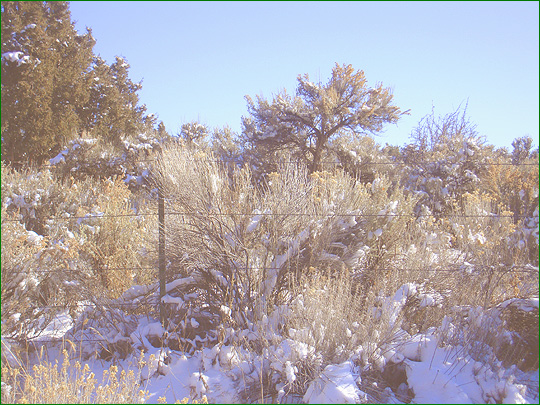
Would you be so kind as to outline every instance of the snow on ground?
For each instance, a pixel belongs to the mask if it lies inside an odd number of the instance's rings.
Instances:
[[[199,399],[206,395],[210,403],[236,403],[241,402],[237,393],[234,380],[220,364],[216,359],[215,350],[206,348],[190,357],[178,352],[170,352],[168,357],[169,365],[160,365],[159,375],[150,378],[146,387],[150,394],[149,402],[156,402],[159,397],[165,397],[168,404],[184,398]],[[159,351],[155,356],[159,358]]]
[[[320,373],[305,384],[303,397],[292,396],[290,389],[299,377],[298,364],[309,359],[313,352],[308,345],[290,338],[282,338],[276,333],[261,354],[246,350],[240,345],[219,343],[188,354],[166,348],[153,347],[150,342],[153,337],[162,335],[163,329],[157,320],[141,316],[135,332],[130,335],[134,347],[145,347],[146,364],[141,371],[141,387],[149,392],[149,403],[156,403],[160,397],[170,403],[186,398],[199,400],[204,396],[212,403],[244,403],[248,400],[261,402],[260,381],[272,374],[277,393],[262,392],[265,401],[319,403],[365,403],[374,401],[363,387],[364,372],[370,367],[381,369],[392,362],[404,365],[406,377],[394,393],[390,387],[384,389],[381,397],[387,403],[403,403],[407,391],[411,403],[538,403],[538,370],[525,373],[513,366],[505,369],[501,363],[490,366],[477,361],[461,346],[441,345],[441,329],[431,328],[425,332],[410,336],[403,331],[403,341],[389,343],[380,347],[385,359],[367,366],[359,353],[368,349],[361,347],[346,360],[338,364],[326,364]],[[120,370],[136,369],[139,352],[135,350],[127,358],[108,361],[91,357],[85,360],[99,380],[113,362]],[[60,312],[34,340],[40,342],[67,335],[74,322],[67,312]],[[410,285],[404,285],[384,305],[399,303],[415,289]],[[49,361],[62,360],[62,342],[46,345]],[[10,342],[2,337],[3,358],[12,359],[9,354]],[[72,353],[73,360],[78,359],[77,353]]]
[[[338,365],[329,365],[325,368],[320,377],[312,382],[303,398],[304,402],[313,404],[320,403],[357,403],[367,401],[367,394],[361,391],[355,382],[361,377],[354,372],[354,367],[350,360]]]
[[[149,403],[155,403],[163,396],[169,404],[187,398],[200,400],[204,396],[212,403],[245,403],[242,391],[249,390],[249,384],[259,380],[257,361],[240,360],[246,353],[237,356],[233,347],[217,346],[201,350],[190,356],[175,351],[152,348],[144,355],[148,363],[142,370],[142,387],[150,392]],[[539,395],[527,391],[527,387],[510,375],[511,370],[502,369],[498,374],[467,356],[451,356],[460,349],[453,348],[447,349],[436,348],[435,341],[416,339],[422,361],[406,360],[407,383],[413,394],[412,403],[536,403]],[[321,375],[310,383],[303,398],[304,403],[365,403],[369,401],[368,395],[359,388],[362,378],[361,368],[349,360],[339,364],[326,365]],[[88,360],[90,367],[99,379],[111,363],[101,360]],[[116,365],[121,369],[133,369],[137,359],[135,355],[125,360],[117,360]],[[48,356],[61,358],[61,349],[57,346],[48,349]],[[538,384],[538,371],[520,376]],[[293,399],[282,392],[276,398],[286,403]],[[400,403],[394,395],[390,395],[388,403]],[[152,363],[149,359],[152,354],[155,359]]]

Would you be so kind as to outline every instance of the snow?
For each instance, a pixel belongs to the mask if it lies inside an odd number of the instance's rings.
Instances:
[[[24,53],[19,51],[15,51],[11,52],[6,52],[1,55],[2,60],[6,60],[6,61],[14,63],[16,62],[18,67],[19,66],[29,62],[30,58],[28,55],[24,55]]]
[[[261,210],[255,209],[253,213],[255,215],[251,220],[246,229],[247,232],[250,233],[254,231],[255,231],[263,217]]]
[[[528,312],[534,311],[539,309],[539,297],[533,297],[531,298],[525,299],[513,298],[505,301],[498,305],[499,308],[505,308],[509,306],[514,306],[523,311]]]
[[[263,140],[275,137],[279,134],[278,133],[276,129],[272,127],[270,127],[266,129],[264,133],[261,134],[257,137],[261,140]]]
[[[519,384],[512,384],[512,379],[506,380],[500,380],[497,375],[469,357],[458,355],[460,348],[438,349],[428,356],[426,360],[421,362],[407,361],[407,368],[406,368],[408,385],[415,395],[415,402],[424,403],[484,403],[492,401],[507,403],[526,403],[523,396],[525,392],[524,387]]]
[[[320,377],[311,383],[303,398],[303,402],[315,404],[322,403],[358,403],[367,401],[367,395],[358,388],[356,384],[356,380],[353,374],[353,364],[349,361],[336,365],[329,365],[325,368]]]
[[[67,149],[62,151],[58,154],[58,155],[51,159],[50,160],[50,164],[52,165],[56,165],[60,163],[65,161],[65,156],[69,153],[69,149]]]
[[[178,279],[166,284],[166,292],[168,293],[175,289],[176,288],[195,283],[195,279],[193,277],[189,276],[189,277]]]
[[[178,305],[175,307],[178,309],[180,309],[184,303],[184,301],[183,299],[179,297],[175,297],[171,296],[168,294],[167,294],[162,297],[161,302],[165,304],[174,304]]]
[[[35,245],[40,245],[43,239],[43,236],[39,235],[36,232],[32,231],[27,231],[27,237],[26,241],[30,244]]]
[[[476,361],[461,346],[441,345],[440,329],[430,328],[425,332],[411,336],[404,332],[402,342],[379,347],[373,343],[364,344],[349,359],[335,364],[328,364],[308,381],[302,399],[306,403],[365,403],[374,401],[363,388],[365,367],[358,364],[358,359],[368,360],[367,353],[373,353],[372,365],[381,371],[391,363],[402,363],[405,368],[405,380],[394,393],[389,387],[384,392],[385,403],[400,403],[410,389],[412,403],[533,403],[537,401],[537,393],[530,391],[524,382],[538,383],[538,371],[524,373],[514,368],[493,369],[486,364]],[[313,348],[297,340],[302,336],[301,331],[290,330],[291,338],[284,338],[275,333],[260,354],[246,350],[242,345],[219,343],[199,349],[189,356],[179,351],[151,346],[150,339],[163,336],[164,330],[160,322],[144,315],[138,318],[138,324],[128,338],[136,347],[144,348],[146,364],[141,371],[142,384],[150,393],[149,403],[155,403],[159,397],[164,397],[170,404],[181,398],[202,399],[205,395],[210,403],[246,403],[242,395],[261,379],[261,373],[275,376],[278,403],[286,403],[294,400],[288,393],[292,384],[297,384],[302,373],[299,364],[313,358]],[[60,339],[74,325],[71,318],[65,310],[55,318],[35,340]],[[389,309],[393,310],[405,303],[408,297],[417,294],[419,286],[406,282],[386,302]],[[287,311],[286,306],[270,315],[263,323],[274,330]],[[108,367],[108,362],[89,359],[85,361],[96,375],[100,376]],[[121,369],[133,369],[137,351],[125,359],[116,359],[115,364]],[[257,340],[257,333],[247,330],[234,332],[231,328],[230,336],[238,335],[242,339]],[[9,353],[10,343],[2,336],[3,360],[15,361]],[[48,354],[61,359],[60,343],[49,347]],[[130,289],[124,298],[148,291],[143,287]],[[525,304],[516,300],[507,300],[501,306]],[[186,320],[194,328],[201,326],[192,316]],[[174,297],[167,295],[162,302],[181,303]],[[353,335],[360,325],[352,323],[348,334]],[[168,283],[169,287],[186,284],[187,280],[182,278],[180,283]],[[126,340],[119,332],[111,341]],[[447,328],[451,321],[447,317],[440,328]],[[527,301],[530,306],[538,305],[538,299]],[[221,311],[227,314],[231,310],[224,306]]]
[[[43,340],[48,341],[52,339],[61,339],[65,335],[67,331],[71,329],[73,325],[73,320],[69,314],[67,310],[65,310],[55,315],[52,320],[45,325],[45,327],[41,327],[45,324],[41,318],[39,327],[35,329],[35,332],[30,334],[29,336],[32,342],[38,342]]]

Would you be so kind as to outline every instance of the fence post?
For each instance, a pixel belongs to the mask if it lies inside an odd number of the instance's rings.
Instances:
[[[164,201],[163,192],[160,184],[158,187],[158,211],[159,233],[159,244],[158,248],[159,260],[159,269],[160,291],[159,295],[160,303],[159,301],[160,309],[160,319],[162,326],[166,328],[166,317],[165,308],[162,299],[166,293],[165,276],[165,269],[166,265],[165,260],[165,224]]]

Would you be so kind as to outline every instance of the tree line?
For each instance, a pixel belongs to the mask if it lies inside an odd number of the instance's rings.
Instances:
[[[158,126],[155,115],[146,113],[146,106],[139,102],[138,92],[143,85],[130,80],[128,62],[120,56],[110,65],[92,51],[96,42],[89,27],[83,35],[77,32],[71,19],[68,2],[10,2],[2,2],[2,161],[16,165],[20,162],[40,164],[56,155],[73,139],[88,135],[122,150],[122,142],[145,132],[151,132],[160,136],[168,135],[162,122]],[[372,177],[365,164],[371,162],[378,153],[366,136],[380,133],[386,124],[396,124],[407,113],[394,104],[391,90],[380,84],[369,87],[363,71],[335,63],[328,83],[313,83],[307,74],[299,75],[295,95],[282,90],[270,100],[257,95],[255,99],[246,96],[248,116],[242,118],[242,134],[236,134],[227,127],[211,131],[204,124],[193,122],[184,124],[176,139],[190,146],[204,149],[209,146],[220,157],[242,164],[247,163],[262,174],[274,171],[277,161],[290,159],[305,164],[311,172],[321,171],[325,160],[336,161],[350,173],[368,179]],[[425,117],[411,135],[412,142],[402,148],[386,145],[384,153],[391,161],[419,162],[469,151],[462,171],[480,172],[470,161],[479,161],[479,155],[495,157],[504,155],[515,164],[538,154],[532,150],[532,139],[528,137],[515,139],[513,155],[486,145],[465,116],[466,108],[438,119],[432,114]],[[483,154],[472,150],[480,146]]]

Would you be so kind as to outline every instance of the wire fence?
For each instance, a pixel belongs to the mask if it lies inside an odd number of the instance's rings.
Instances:
[[[90,271],[96,272],[121,271],[125,272],[126,270],[137,271],[158,271],[157,267],[143,267],[131,266],[133,267],[99,268],[82,268],[52,269],[34,269],[29,271],[25,269],[17,270],[9,270],[13,274],[29,274],[34,273],[39,274],[58,273],[62,274],[67,273],[85,274]],[[401,272],[423,272],[427,273],[436,272],[449,272],[468,271],[467,267],[461,265],[453,268],[425,267],[418,268],[404,267],[377,267],[376,270],[384,272],[392,271]],[[538,273],[539,269],[531,265],[512,265],[499,267],[489,266],[475,266],[471,267],[476,271],[509,272]],[[282,267],[262,266],[236,266],[236,270],[248,271],[282,270]],[[294,267],[292,264],[290,267]]]
[[[287,217],[334,218],[395,218],[404,217],[411,218],[430,217],[434,214],[394,213],[380,213],[376,214],[359,212],[333,213],[257,212],[216,212],[209,210],[202,212],[176,211],[171,210],[162,212],[128,213],[119,214],[109,213],[91,213],[83,215],[71,215],[66,212],[61,215],[43,218],[42,221],[53,222],[99,220],[127,217],[138,218],[157,217],[159,222],[159,229],[165,229],[164,217],[172,217],[177,216],[201,218],[224,217],[277,217],[281,218]],[[142,266],[119,267],[81,268],[34,269],[32,273],[43,274],[76,274],[83,275],[89,272],[110,272],[143,271],[154,272],[159,278],[151,293],[157,297],[153,300],[146,300],[143,305],[152,305],[161,306],[161,299],[165,294],[163,287],[165,273],[162,267],[165,262],[161,257],[159,266],[148,267]],[[383,272],[437,273],[466,272],[471,270],[461,265],[450,268],[427,267],[417,268],[396,266],[379,268],[377,270]],[[487,271],[495,273],[505,273],[538,274],[538,267],[527,265],[513,265],[500,267],[480,266],[473,266],[475,271]],[[481,218],[488,218],[496,220],[507,218],[517,219],[529,218],[526,215],[474,214],[436,213],[438,217]],[[417,166],[440,165],[442,162],[356,162],[360,165],[409,166]],[[138,303],[111,302],[99,305],[103,308],[137,308]],[[478,166],[532,166],[538,163],[504,163],[496,162],[488,163],[474,162]],[[282,270],[282,267],[262,266],[264,267],[238,266],[239,271],[257,271]],[[197,161],[203,161],[209,163],[217,163],[230,164],[230,161],[203,159],[193,159]],[[24,218],[2,218],[2,224],[9,222],[21,222]],[[81,342],[107,342],[108,339],[80,339]],[[51,343],[61,341],[61,339],[38,339],[39,343]],[[46,307],[57,309],[68,309],[67,305],[57,305],[53,304]],[[76,304],[88,308],[98,308],[97,304]],[[299,164],[294,161],[278,161],[277,164]],[[343,163],[337,162],[325,161],[321,164],[340,165]],[[28,273],[25,269],[11,271],[13,273]],[[166,199],[160,197],[170,203],[176,201],[173,197]],[[143,162],[157,162],[157,159],[148,159]],[[33,309],[42,309],[43,307],[35,305]],[[51,168],[50,164],[41,166]],[[160,246],[164,242],[160,240]]]
[[[512,218],[522,219],[531,217],[526,215],[509,215],[489,213],[487,214],[465,214],[447,213],[427,214],[417,213],[402,214],[383,213],[375,214],[353,213],[330,213],[326,214],[285,212],[281,213],[262,212],[256,214],[252,212],[248,213],[234,212],[235,213],[221,212],[213,212],[209,210],[205,212],[190,212],[186,211],[178,212],[173,211],[164,213],[165,216],[220,217],[239,217],[246,216],[251,217],[255,216],[280,217],[285,217],[289,216],[298,217],[325,218],[350,217],[366,218],[377,217],[405,217],[414,218],[438,216],[439,217],[474,218],[489,218],[493,219]],[[63,222],[72,220],[91,219],[102,219],[126,217],[157,217],[159,213],[135,213],[131,214],[101,214],[78,216],[59,216],[44,218],[43,221],[59,221]],[[2,219],[2,223],[7,222],[21,222],[22,219],[13,219]]]
[[[371,159],[363,160],[360,159],[353,162],[342,162],[338,160],[324,160],[320,162],[321,165],[336,166],[344,166],[352,164],[360,165],[401,166],[409,166],[413,167],[452,164],[458,162],[446,162],[441,160],[435,161],[419,161],[409,160],[401,161],[397,160],[393,161],[372,161]],[[538,166],[538,162],[480,162],[476,160],[462,160],[458,163],[471,163],[477,166]],[[196,158],[191,158],[190,162],[200,162],[224,164],[228,165],[231,164],[238,165],[245,162],[240,162],[234,159],[218,159]],[[44,163],[45,164],[27,166],[28,169],[34,169],[34,170],[55,168],[59,166],[58,164]],[[301,162],[292,160],[276,160],[272,162],[279,165],[285,165],[289,164],[298,165],[302,164]],[[137,159],[134,163],[155,163],[160,161],[154,157],[153,159]],[[28,165],[27,161],[15,161],[11,164],[24,165]]]

